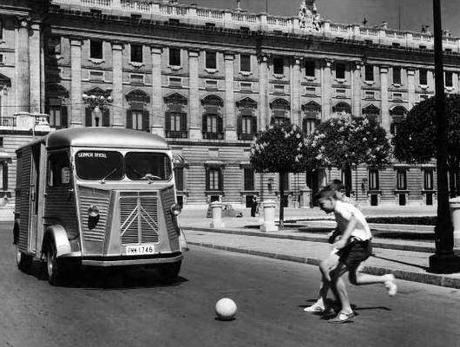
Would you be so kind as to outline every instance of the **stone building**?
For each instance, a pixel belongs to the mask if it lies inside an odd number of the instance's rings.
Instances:
[[[313,0],[301,1],[298,13],[288,17],[249,13],[238,8],[234,10],[207,9],[175,2],[136,0],[87,0],[15,1],[1,0],[0,5],[0,135],[6,155],[12,157],[14,170],[14,147],[33,136],[30,129],[6,128],[19,111],[48,115],[51,128],[94,126],[126,127],[166,136],[175,154],[175,169],[180,201],[185,205],[202,205],[212,200],[245,204],[254,194],[263,199],[277,197],[279,183],[276,174],[256,174],[249,165],[249,150],[256,133],[275,121],[289,121],[300,126],[307,135],[319,122],[339,114],[377,118],[390,136],[397,129],[398,123],[415,104],[434,93],[433,37],[427,32],[401,32],[387,28],[385,23],[378,27],[336,24],[321,18]],[[351,181],[354,196],[363,204],[432,204],[436,202],[435,165],[410,166],[400,162],[383,170],[362,166],[354,169]],[[323,170],[290,175],[283,184],[290,194],[288,203],[292,206],[309,206],[312,192],[330,179],[343,177],[339,169]],[[448,93],[459,93],[460,39],[446,36],[443,43],[445,52],[445,88]],[[13,194],[14,182],[12,178],[6,190]]]

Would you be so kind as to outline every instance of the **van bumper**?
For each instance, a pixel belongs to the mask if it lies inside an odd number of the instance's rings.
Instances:
[[[74,253],[64,255],[59,258],[73,258],[73,259],[77,258],[81,261],[81,265],[88,266],[108,267],[115,266],[129,266],[171,263],[174,263],[182,260],[184,255],[180,252],[165,254],[146,255],[138,256],[83,256],[79,256]]]

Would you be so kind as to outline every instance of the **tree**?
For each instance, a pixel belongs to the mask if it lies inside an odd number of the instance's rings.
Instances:
[[[437,154],[436,139],[437,141],[435,98],[426,99],[412,108],[405,119],[398,124],[397,131],[392,141],[394,148],[394,155],[398,160],[410,163],[426,163],[436,158]],[[455,187],[459,188],[459,177],[460,149],[460,95],[451,94],[446,96],[445,101],[445,109],[448,120],[448,157],[447,161],[450,179],[450,191],[452,196],[457,195]]]
[[[275,172],[279,174],[280,200],[280,207],[279,214],[280,228],[284,228],[284,187],[282,183],[289,172],[299,172],[304,171],[304,166],[305,162],[303,156],[305,145],[301,130],[296,126],[283,122],[284,123],[270,125],[265,131],[258,134],[256,140],[251,149],[250,162],[256,172]]]
[[[337,118],[332,118],[318,125],[314,133],[307,138],[306,146],[304,147],[309,149],[304,154],[306,162],[305,166],[310,168],[321,167],[336,167],[345,171],[345,185],[347,189],[347,196],[351,191],[351,168],[360,164],[366,164],[379,167],[390,163],[391,148],[384,129],[373,119],[342,116]]]

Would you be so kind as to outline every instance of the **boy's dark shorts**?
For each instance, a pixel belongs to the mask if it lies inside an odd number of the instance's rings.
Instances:
[[[363,241],[354,240],[338,252],[340,262],[346,265],[349,270],[355,270],[359,266],[361,262],[365,261],[372,253],[372,249],[371,240]]]

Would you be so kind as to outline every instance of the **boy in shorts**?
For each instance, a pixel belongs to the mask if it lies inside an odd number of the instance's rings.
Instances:
[[[372,236],[370,229],[364,216],[356,207],[348,203],[338,200],[335,191],[328,189],[322,189],[319,194],[319,204],[321,209],[327,213],[334,213],[337,224],[337,228],[342,231],[341,238],[332,245],[337,249],[337,254],[339,258],[337,266],[330,273],[331,277],[330,286],[337,294],[341,305],[341,309],[337,316],[333,319],[329,320],[330,323],[343,323],[351,321],[355,314],[351,307],[346,289],[344,278],[348,273],[349,279],[352,284],[359,285],[365,285],[381,283],[386,287],[390,296],[394,296],[397,291],[397,287],[395,283],[395,278],[393,274],[387,274],[380,276],[365,274],[359,272],[357,267],[371,255],[372,251],[371,242]]]

